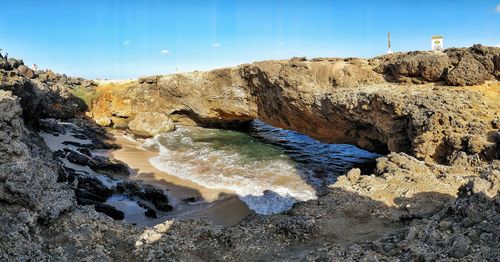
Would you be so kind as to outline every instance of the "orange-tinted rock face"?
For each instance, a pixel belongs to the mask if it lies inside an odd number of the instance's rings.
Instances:
[[[491,122],[500,119],[499,103],[494,97],[499,94],[499,84],[495,83],[481,87],[438,87],[431,84],[423,85],[404,85],[386,82],[383,76],[373,70],[374,62],[358,59],[316,59],[312,61],[295,60],[288,61],[273,61],[261,62],[205,72],[197,72],[156,77],[156,82],[129,83],[125,86],[99,87],[101,95],[94,103],[91,113],[94,118],[106,125],[113,125],[112,116],[129,121],[139,112],[157,112],[166,114],[175,122],[217,126],[237,125],[256,118],[275,126],[299,131],[325,142],[354,144],[366,149],[382,153],[395,152],[406,152],[420,159],[447,162],[454,153],[461,151],[480,155],[485,159],[497,158],[495,143],[487,134],[496,131]],[[432,64],[443,65],[431,61],[423,70],[427,73],[435,75]]]

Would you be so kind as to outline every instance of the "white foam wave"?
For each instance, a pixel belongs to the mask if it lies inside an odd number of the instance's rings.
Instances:
[[[188,179],[205,187],[215,189],[224,189],[233,191],[255,212],[261,214],[268,214],[279,213],[290,209],[295,202],[316,199],[315,190],[299,176],[293,162],[285,156],[260,159],[248,159],[237,151],[226,148],[216,148],[209,142],[195,142],[187,135],[193,135],[188,130],[180,128],[172,133],[160,135],[152,139],[148,139],[143,145],[144,148],[157,148],[160,152],[159,156],[150,159],[151,164],[157,168],[170,174],[184,179]],[[209,129],[203,132],[211,132]]]

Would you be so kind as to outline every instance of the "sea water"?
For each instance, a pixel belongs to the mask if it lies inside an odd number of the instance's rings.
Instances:
[[[159,149],[159,155],[150,159],[151,164],[157,168],[171,175],[190,180],[206,188],[231,190],[253,210],[259,214],[271,214],[283,212],[290,209],[296,201],[305,201],[317,198],[317,193],[324,187],[334,182],[337,176],[343,174],[353,166],[362,165],[379,156],[350,145],[328,144],[321,143],[305,135],[295,132],[272,127],[257,120],[252,122],[247,130],[239,131],[182,126],[170,133],[162,134],[148,140],[141,146],[147,149]]]

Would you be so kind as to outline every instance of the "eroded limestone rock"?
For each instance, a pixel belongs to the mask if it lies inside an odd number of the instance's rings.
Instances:
[[[129,122],[128,126],[131,131],[135,134],[139,136],[147,137],[151,137],[161,133],[164,133],[172,131],[175,129],[174,123],[170,119],[168,116],[162,113],[154,112],[141,112],[136,114],[132,121]]]

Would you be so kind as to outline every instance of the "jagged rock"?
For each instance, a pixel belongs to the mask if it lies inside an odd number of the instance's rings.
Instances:
[[[500,148],[498,140],[492,137],[492,121],[497,118],[498,106],[495,85],[470,88],[399,86],[350,86],[346,83],[372,83],[372,73],[361,79],[342,73],[357,70],[355,60],[332,65],[330,60],[315,61],[268,62],[209,72],[161,77],[154,88],[149,85],[122,90],[114,101],[123,103],[127,110],[115,109],[121,112],[134,112],[138,108],[154,107],[156,112],[167,112],[179,118],[188,117],[201,124],[243,122],[258,117],[270,122],[305,132],[320,138],[359,144],[366,147],[408,151],[380,158],[372,175],[365,175],[353,170],[349,177],[341,176],[328,193],[320,195],[318,199],[296,204],[288,213],[266,216],[252,215],[235,225],[224,228],[202,219],[182,220],[168,220],[153,227],[137,228],[110,219],[96,210],[118,219],[124,219],[124,214],[112,206],[93,200],[114,193],[93,180],[82,179],[77,173],[68,174],[68,180],[73,179],[81,197],[75,198],[69,184],[58,182],[60,166],[37,140],[37,135],[28,129],[30,121],[37,121],[40,116],[64,116],[75,112],[58,103],[70,101],[64,87],[48,85],[27,79],[12,71],[2,75],[7,79],[0,87],[0,210],[0,260],[66,261],[77,260],[115,261],[138,260],[235,260],[323,261],[332,260],[427,261],[440,260],[495,261],[500,255],[499,217],[500,161],[486,157],[488,150]],[[163,192],[134,184],[121,188],[168,206]],[[468,51],[489,71],[493,49],[475,47]],[[458,66],[464,50],[447,52],[452,66]],[[430,161],[444,156],[454,165],[440,165]],[[75,206],[75,199],[80,203],[88,206]]]
[[[126,182],[119,184],[116,189],[119,193],[124,193],[131,196],[136,196],[144,200],[151,202],[158,210],[167,212],[172,210],[174,208],[169,204],[169,200],[162,190],[150,185],[137,183],[132,181],[126,181]]]
[[[0,58],[0,69],[5,70],[10,70],[11,68],[11,67],[7,60],[6,60],[2,58]]]
[[[307,58],[305,57],[294,57],[289,60],[292,62],[302,62],[307,61]]]
[[[35,76],[35,72],[27,67],[28,66],[22,65],[17,68],[17,69],[22,75],[30,79],[34,78]]]
[[[168,116],[162,113],[154,112],[141,112],[136,114],[134,118],[128,124],[129,129],[135,134],[139,136],[147,137],[151,137],[158,134],[173,131],[175,127],[172,121]]]
[[[156,76],[153,76],[149,77],[143,77],[138,79],[138,83],[141,84],[145,84],[143,83],[150,84],[154,84],[158,82],[158,77]]]
[[[494,59],[495,62],[496,74],[497,77],[500,77],[500,54],[498,55],[496,55]]]
[[[162,191],[153,187],[149,186],[145,186],[143,190],[145,190],[143,192],[139,192],[138,195],[141,198],[148,201],[152,202],[157,209],[161,211],[165,211],[167,212],[172,210],[173,208],[169,203],[168,199]]]
[[[444,79],[444,77],[447,73],[448,69],[451,65],[447,57],[444,55],[437,54],[437,55],[430,56],[426,59],[423,60],[420,64],[421,76],[426,80],[432,82],[436,82]]]
[[[158,218],[155,210],[151,209],[152,208],[147,208],[147,210],[145,212],[145,216],[153,218]]]
[[[473,56],[469,54],[465,54],[461,59],[456,67],[449,72],[446,76],[446,80],[448,84],[453,85],[463,86],[468,85],[468,86],[477,84],[482,83],[486,80],[491,78],[488,71],[485,68],[483,64],[476,60]]]
[[[75,195],[77,198],[78,199],[86,199],[99,202],[105,202],[107,198],[90,192],[78,189],[76,190],[75,191]]]
[[[81,82],[81,85],[84,87],[90,88],[93,87],[97,86],[97,85],[94,81],[90,80],[85,80]]]
[[[23,60],[21,60],[13,58],[10,58],[9,57],[8,62],[10,66],[10,68],[14,68],[13,69],[20,67],[18,66],[24,65],[24,64]]]
[[[46,74],[47,80],[52,81],[54,81],[58,79],[58,75],[56,74],[51,70],[47,70]]]
[[[126,176],[130,175],[130,172],[127,165],[121,161],[100,156],[95,156],[88,161],[87,165],[93,170],[99,173],[106,175],[110,175],[112,176],[117,175]]]
[[[315,220],[305,217],[297,216],[293,216],[295,217],[290,217],[280,220],[276,227],[280,233],[287,235],[287,237],[292,238],[304,240],[314,237],[318,234],[318,229]]]
[[[96,178],[88,176],[78,176],[77,179],[78,182],[77,187],[79,189],[84,190],[98,196],[100,199],[104,199],[104,200],[111,196],[113,194],[113,190],[110,189],[105,186],[101,181]]]
[[[404,82],[411,82],[416,77],[420,77],[424,80],[434,82],[444,80],[444,76],[446,75],[448,69],[451,65],[446,54],[438,54],[430,52],[410,52],[403,54],[395,54],[372,59],[370,63],[380,63],[376,60],[383,60],[375,69],[376,72],[388,74],[396,80]]]
[[[95,209],[98,213],[99,212],[103,213],[116,220],[123,220],[124,218],[124,213],[121,211],[110,205],[101,203],[96,203],[95,205]]]
[[[351,169],[347,174],[347,177],[351,183],[355,183],[360,178],[361,174],[361,170],[358,168],[353,168],[355,169]]]
[[[91,159],[87,156],[78,152],[72,150],[66,149],[64,149],[64,153],[62,155],[65,157],[72,163],[80,165],[87,165]]]
[[[111,125],[111,117],[116,116],[132,119],[136,111],[165,112],[174,122],[212,126],[238,126],[254,119],[259,119],[271,125],[301,132],[327,143],[349,143],[378,153],[405,152],[422,159],[446,163],[454,152],[464,151],[468,154],[478,154],[482,160],[495,159],[495,147],[488,134],[489,126],[498,108],[495,98],[495,84],[473,88],[454,89],[449,87],[419,88],[411,86],[386,84],[378,73],[395,74],[396,78],[406,78],[411,82],[441,81],[455,76],[452,70],[460,71],[460,63],[468,65],[476,63],[480,66],[489,62],[500,49],[480,47],[475,46],[467,49],[451,49],[442,54],[427,52],[400,53],[371,59],[367,61],[360,59],[315,59],[308,61],[273,61],[259,62],[232,68],[186,74],[178,74],[159,77],[155,87],[130,84],[116,89],[105,89],[94,102],[92,113],[95,120],[106,119],[106,125]],[[454,84],[469,78],[479,83],[484,80],[475,77],[473,72],[463,72],[464,76],[456,79]],[[467,57],[474,60],[466,63]],[[129,129],[133,129],[129,122]]]

